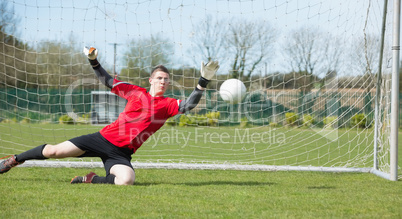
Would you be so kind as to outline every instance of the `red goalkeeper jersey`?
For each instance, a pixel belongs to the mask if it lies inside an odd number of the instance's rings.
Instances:
[[[114,79],[113,87],[111,91],[117,95],[127,100],[126,106],[123,112],[119,116],[117,120],[103,128],[100,132],[107,140],[118,147],[129,148],[135,153],[138,148],[154,133],[162,127],[167,119],[179,113],[179,104],[181,100],[165,97],[153,97],[147,92],[145,88],[130,84]]]

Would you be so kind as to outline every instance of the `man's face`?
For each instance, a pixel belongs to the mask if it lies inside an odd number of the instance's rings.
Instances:
[[[155,96],[163,96],[169,85],[169,74],[166,73],[162,71],[157,71],[153,73],[153,75],[149,78],[150,86],[151,84],[150,90],[151,94],[152,94]]]

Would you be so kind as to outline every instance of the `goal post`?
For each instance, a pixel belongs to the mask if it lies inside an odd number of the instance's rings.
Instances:
[[[247,1],[148,1],[134,2],[118,0],[85,3],[75,0],[70,1],[30,2],[17,0],[0,3],[0,157],[19,153],[45,143],[56,144],[80,135],[97,132],[104,126],[113,122],[124,109],[126,101],[111,92],[99,82],[86,58],[81,51],[83,46],[95,46],[99,52],[99,61],[108,72],[119,79],[149,89],[149,73],[153,66],[162,64],[169,68],[171,84],[165,95],[177,99],[186,99],[198,82],[201,61],[219,60],[221,68],[209,84],[198,106],[190,112],[170,118],[162,128],[148,139],[132,157],[134,168],[218,169],[227,170],[355,172],[373,173],[381,177],[394,181],[402,178],[401,162],[398,158],[398,138],[400,123],[399,51],[400,47],[400,0],[364,1],[341,1],[308,0],[300,2],[280,0],[274,2],[261,0]],[[64,160],[27,161],[22,166],[63,167],[103,167],[101,160],[96,158],[69,158]],[[238,104],[225,103],[219,93],[221,83],[232,78],[237,78],[245,84],[247,91],[245,98]]]
[[[399,106],[400,108],[399,99],[399,69],[400,57],[399,59],[400,45],[400,0],[395,0],[394,3],[393,28],[393,45],[392,49],[393,51],[392,76],[391,111],[391,130],[390,163],[390,180],[397,181],[398,179],[398,141],[399,119]]]

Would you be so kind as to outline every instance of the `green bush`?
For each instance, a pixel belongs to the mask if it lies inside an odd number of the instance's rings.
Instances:
[[[179,126],[181,127],[186,126],[193,125],[195,124],[195,120],[194,120],[193,116],[189,115],[181,115],[179,121]]]
[[[279,124],[275,122],[271,122],[270,124],[269,122],[269,126],[273,128],[279,127]]]
[[[247,117],[243,117],[242,119],[241,117],[240,126],[241,128],[245,128],[251,125],[250,124],[250,123]]]
[[[315,121],[314,120],[313,116],[312,116],[309,114],[304,114],[303,117],[303,121],[302,119],[303,123],[303,126],[309,127],[314,124]]]
[[[211,126],[216,126],[218,123],[218,121],[220,117],[220,112],[218,111],[216,112],[210,112],[205,115],[207,117],[208,125]]]
[[[299,118],[297,114],[293,112],[288,112],[290,113],[285,113],[285,120],[287,125],[297,125],[296,122],[297,122]]]
[[[59,119],[59,124],[74,124],[74,120],[69,116],[67,115],[62,115],[64,116],[60,116]]]
[[[84,124],[82,125],[86,124],[90,124],[90,114],[83,114],[80,118],[79,116],[75,122],[78,124]]]
[[[170,118],[166,120],[165,124],[169,126],[176,126],[177,124],[177,120],[176,122],[175,117],[170,117]]]
[[[15,117],[11,119],[4,119],[0,122],[3,123],[10,124],[14,124],[18,122],[16,118]]]
[[[26,117],[19,122],[22,124],[27,124],[31,123],[31,119]]]
[[[180,127],[187,126],[189,122],[189,118],[185,115],[181,115],[179,121],[179,125]]]
[[[337,128],[336,123],[338,122],[335,122],[339,119],[338,118],[337,116],[327,116],[329,117],[325,117],[323,121],[323,122],[325,126],[325,127],[330,128],[328,127]]]
[[[363,129],[365,128],[369,128],[369,126],[367,122],[367,118],[365,114],[361,113],[362,114],[356,114],[352,117],[351,118],[351,125],[352,127],[363,128]]]
[[[207,119],[206,115],[194,114],[195,115],[191,115],[191,121],[194,123],[191,125],[204,126],[208,126],[208,117]]]
[[[179,120],[178,125],[182,127],[185,126],[217,126],[220,115],[220,112],[209,112],[209,113],[201,115],[199,114],[195,114],[181,115]],[[174,121],[173,119],[169,121],[168,125],[173,125]]]

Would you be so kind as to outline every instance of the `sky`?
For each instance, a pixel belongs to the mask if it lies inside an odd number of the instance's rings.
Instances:
[[[121,58],[123,52],[129,41],[158,35],[168,38],[175,46],[175,60],[183,65],[198,66],[196,62],[197,58],[193,50],[192,37],[199,31],[196,25],[208,15],[218,19],[225,19],[234,20],[238,18],[254,21],[261,21],[273,26],[280,34],[276,40],[273,60],[269,64],[270,71],[282,70],[287,63],[281,56],[281,52],[291,31],[301,27],[317,28],[324,32],[329,33],[346,41],[363,36],[363,30],[369,33],[379,33],[381,27],[383,2],[375,0],[358,0],[354,1],[336,0],[236,0],[141,0],[135,1],[125,0],[35,0],[15,0],[8,3],[14,8],[16,16],[20,18],[18,36],[24,41],[32,45],[42,41],[52,40],[65,41],[72,35],[77,44],[94,46],[98,49],[103,60],[109,65],[113,65],[113,44],[117,43],[117,69],[122,68]],[[365,19],[369,12],[369,20]]]

